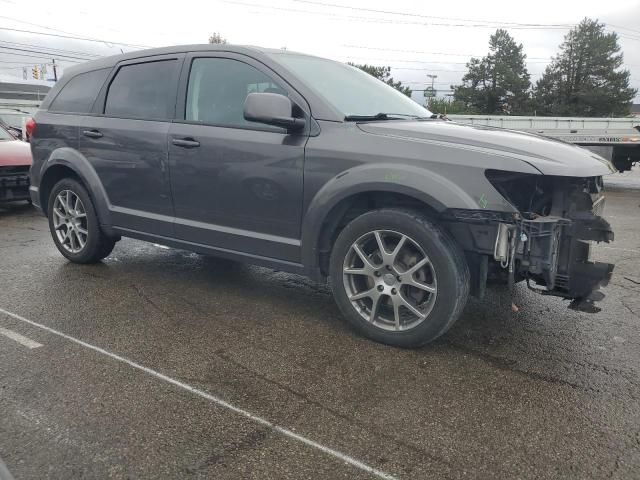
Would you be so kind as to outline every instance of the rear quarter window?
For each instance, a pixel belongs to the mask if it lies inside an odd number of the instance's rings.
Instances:
[[[49,107],[49,111],[53,112],[70,113],[86,113],[90,112],[91,108],[111,69],[111,67],[79,74],[68,81],[58,94],[54,99]]]

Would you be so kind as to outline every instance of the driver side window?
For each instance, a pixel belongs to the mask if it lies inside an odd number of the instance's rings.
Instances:
[[[260,92],[275,93],[287,96],[286,92],[275,83],[269,77],[252,66],[236,60],[221,58],[197,58],[192,61],[187,91],[185,120],[220,126],[240,127],[259,124],[245,120],[243,116],[243,110],[245,99],[249,93]]]

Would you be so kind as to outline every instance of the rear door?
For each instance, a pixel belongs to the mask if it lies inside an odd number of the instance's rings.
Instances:
[[[94,116],[84,117],[79,132],[79,149],[90,162],[101,180],[108,196],[113,225],[127,231],[139,231],[158,235],[173,236],[173,208],[168,168],[167,136],[171,119],[174,115],[177,85],[183,54],[151,57],[121,62],[113,70],[94,106]]]

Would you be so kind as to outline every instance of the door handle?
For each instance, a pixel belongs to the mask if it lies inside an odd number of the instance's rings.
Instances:
[[[185,148],[193,148],[198,147],[200,146],[200,142],[191,138],[185,138],[179,139],[174,138],[172,141],[173,145]]]
[[[87,130],[83,131],[83,135],[90,138],[99,138],[103,137],[103,134],[97,130],[93,129],[94,130]]]

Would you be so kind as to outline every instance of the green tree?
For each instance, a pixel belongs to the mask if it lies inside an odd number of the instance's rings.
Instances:
[[[470,112],[489,114],[519,114],[527,112],[530,102],[530,76],[526,67],[522,44],[517,44],[506,30],[499,29],[489,38],[489,54],[481,59],[473,58],[467,63],[467,72],[462,79],[462,85],[451,87],[454,91],[454,100],[463,102]]]
[[[387,66],[376,66],[364,64],[356,64],[349,62],[349,65],[356,67],[360,69],[391,86],[407,96],[411,98],[411,89],[407,86],[403,86],[400,81],[395,81],[391,76],[391,67]]]
[[[211,44],[226,44],[228,43],[226,38],[222,37],[221,33],[215,32],[209,37],[208,43]]]
[[[568,33],[565,37],[558,54],[547,67],[542,77],[538,80],[534,95],[536,113],[541,115],[572,116],[621,116],[630,114],[630,104],[638,91],[629,86],[630,72],[621,68],[624,63],[616,32],[605,33],[605,25],[597,21],[585,18],[582,22]]]
[[[440,98],[434,97],[429,99],[426,106],[432,113],[437,114],[459,114],[470,113],[465,103],[459,100],[454,100],[450,98]]]

